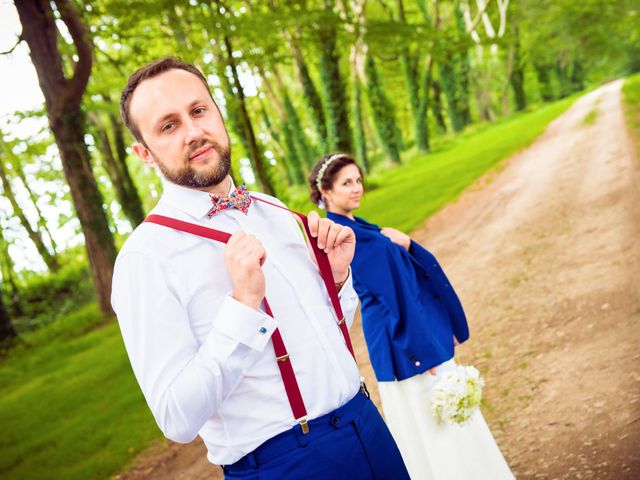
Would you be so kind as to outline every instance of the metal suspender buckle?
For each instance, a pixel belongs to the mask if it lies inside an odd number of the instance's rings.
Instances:
[[[299,425],[300,423],[302,433],[305,434],[305,435],[309,433],[309,426],[306,417],[302,417],[302,418],[298,420]]]

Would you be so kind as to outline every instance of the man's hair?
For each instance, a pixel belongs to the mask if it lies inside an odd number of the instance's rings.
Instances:
[[[203,83],[211,96],[208,83],[202,72],[193,65],[185,62],[174,56],[170,56],[151,62],[139,69],[130,76],[125,87],[122,92],[120,100],[120,112],[124,123],[131,132],[137,141],[144,143],[141,133],[131,118],[130,109],[131,99],[135,90],[139,85],[143,81],[157,76],[172,69],[181,69],[196,75]]]

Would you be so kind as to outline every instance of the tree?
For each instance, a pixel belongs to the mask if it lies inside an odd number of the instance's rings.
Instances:
[[[112,313],[110,304],[111,282],[116,252],[114,241],[103,207],[103,200],[92,172],[90,158],[84,139],[86,129],[81,103],[92,68],[92,46],[80,15],[70,0],[14,0],[23,29],[22,36],[29,46],[31,58],[36,70],[45,100],[49,124],[56,141],[77,214],[84,234],[85,244],[100,308],[105,313]],[[56,23],[56,13],[67,28],[76,52],[75,61],[63,57],[60,50],[60,36]],[[74,70],[70,77],[64,74],[70,69]]]
[[[18,217],[21,223],[38,252],[50,271],[54,272],[59,270],[60,266],[55,252],[51,253],[44,242],[41,234],[38,229],[33,227],[19,204],[13,191],[10,179],[3,163],[4,160],[0,156],[0,178],[3,188],[3,194],[9,201],[12,207],[14,215]],[[4,151],[6,147],[4,143],[0,143]]]
[[[3,293],[1,283],[0,286],[0,342],[3,342],[16,336],[16,332],[11,321],[8,311],[4,303],[3,297]]]
[[[319,53],[319,67],[327,122],[328,150],[336,150],[349,153],[353,151],[351,129],[349,121],[347,97],[339,66],[339,52],[337,46],[337,32],[334,25],[338,19],[332,14],[328,14],[325,22],[318,29]],[[325,1],[325,7],[330,10],[333,6],[331,2]]]

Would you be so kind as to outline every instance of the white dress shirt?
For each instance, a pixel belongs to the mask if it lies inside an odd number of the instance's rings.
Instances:
[[[310,420],[338,408],[352,398],[359,389],[359,371],[346,346],[324,284],[315,265],[311,260],[301,231],[290,213],[259,201],[253,201],[247,215],[236,209],[227,209],[207,218],[212,203],[208,194],[164,181],[164,194],[152,212],[231,233],[240,229],[257,237],[266,249],[266,261],[263,267],[266,280],[266,294],[274,319],[231,298],[232,284],[223,259],[224,244],[151,223],[143,223],[131,234],[119,253],[114,270],[112,301],[133,370],[158,426],[168,438],[181,443],[191,442],[199,433],[206,445],[210,462],[224,465],[233,463],[270,438],[296,425],[269,337],[278,327],[289,355]],[[358,301],[350,277],[340,292],[341,305],[350,327]],[[277,199],[254,192],[254,195],[282,205]]]

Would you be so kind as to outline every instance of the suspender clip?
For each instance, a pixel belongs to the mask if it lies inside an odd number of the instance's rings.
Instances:
[[[301,427],[302,433],[306,435],[307,434],[308,434],[310,430],[309,427],[306,417],[302,417],[302,418],[298,420],[298,422]]]

